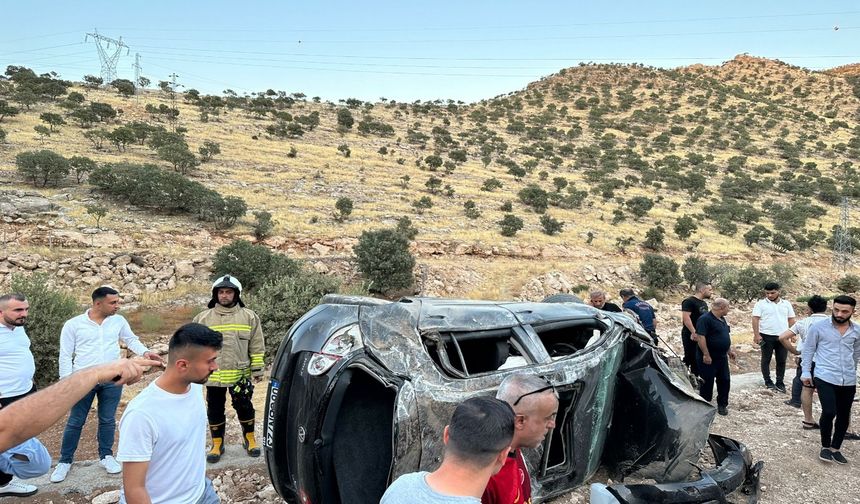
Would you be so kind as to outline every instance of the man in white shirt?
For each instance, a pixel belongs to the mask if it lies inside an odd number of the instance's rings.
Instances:
[[[123,488],[120,502],[130,504],[216,504],[220,502],[210,480],[206,479],[206,443],[207,417],[202,385],[218,367],[216,360],[222,345],[222,335],[201,324],[190,323],[178,328],[169,342],[168,364],[163,374],[153,382],[129,403],[120,422],[120,436],[117,457],[123,464]]]
[[[4,408],[34,392],[33,378],[35,371],[34,359],[30,349],[30,342],[24,329],[28,314],[29,304],[26,297],[20,294],[8,294],[0,297],[0,407]],[[35,494],[38,490],[36,486],[23,483],[18,478],[27,479],[34,478],[46,473],[50,467],[50,456],[44,446],[35,438],[20,440],[18,444],[0,453],[0,497],[12,496],[25,497]]]
[[[59,375],[61,379],[80,369],[113,361],[120,357],[119,339],[121,339],[131,351],[148,359],[161,361],[161,357],[147,349],[132,331],[126,319],[117,313],[120,303],[118,291],[103,285],[92,292],[92,307],[84,313],[69,320],[64,324],[60,338]],[[110,475],[121,472],[121,467],[113,456],[113,446],[116,427],[116,412],[122,393],[122,386],[109,382],[98,384],[72,408],[63,435],[59,461],[50,478],[52,482],[62,482],[68,475],[81,434],[94,398],[98,397],[98,431],[97,435],[100,463]]]
[[[792,382],[791,398],[784,403],[802,409],[805,418],[802,422],[803,429],[810,430],[820,428],[812,416],[812,403],[814,386],[804,386],[801,380],[803,358],[802,353],[803,343],[811,325],[816,322],[827,319],[827,300],[819,295],[814,295],[808,300],[807,305],[810,311],[810,316],[797,322],[779,336],[779,341],[787,348],[789,352],[796,356],[796,375]],[[796,346],[792,343],[795,338],[799,339]],[[810,368],[814,371],[814,362]]]
[[[761,346],[761,370],[765,385],[769,389],[776,390],[786,394],[784,379],[787,350],[779,341],[779,335],[795,324],[796,316],[792,306],[788,301],[780,298],[780,285],[775,282],[770,282],[764,285],[765,297],[757,302],[754,306],[752,314],[752,326],[755,343]],[[770,363],[774,352],[776,356],[776,384],[771,380],[770,371]]]

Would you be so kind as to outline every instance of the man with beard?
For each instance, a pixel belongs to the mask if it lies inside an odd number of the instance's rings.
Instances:
[[[128,404],[120,422],[120,436],[117,457],[123,464],[123,488],[120,502],[131,504],[216,504],[220,501],[206,473],[205,449],[206,415],[202,386],[218,367],[216,360],[222,345],[222,335],[200,324],[191,323],[180,327],[170,339],[166,371]]]
[[[256,313],[245,307],[240,296],[243,287],[237,278],[225,274],[213,283],[211,299],[206,310],[194,317],[193,322],[202,324],[222,334],[224,339],[224,348],[218,359],[218,369],[206,383],[207,413],[212,441],[212,445],[206,460],[211,463],[218,462],[225,450],[224,439],[226,419],[225,410],[228,389],[242,429],[244,448],[249,456],[257,457],[261,454],[255,438],[255,412],[252,401],[254,387],[251,377],[258,383],[262,377],[265,347],[260,320]]]
[[[701,282],[696,283],[694,294],[683,301],[681,306],[683,327],[682,325],[681,336],[684,352],[683,362],[689,367],[691,373],[696,376],[699,376],[698,368],[696,358],[697,341],[696,340],[696,325],[699,317],[709,311],[708,306],[704,299],[710,299],[712,292],[711,283]]]
[[[85,312],[67,321],[63,326],[60,337],[59,374],[61,380],[74,371],[116,360],[120,357],[119,340],[123,341],[129,350],[149,360],[162,361],[161,357],[147,349],[131,329],[126,319],[117,313],[121,302],[118,291],[108,286],[102,286],[91,292],[92,306]],[[109,475],[121,472],[121,467],[113,456],[116,412],[121,398],[123,387],[112,382],[97,385],[72,408],[63,433],[60,457],[50,479],[54,483],[64,481],[69,472],[82,430],[93,402],[97,397],[98,411],[98,451],[100,463]]]
[[[779,341],[779,336],[796,322],[796,315],[790,302],[780,298],[780,285],[775,282],[768,282],[764,287],[765,297],[755,303],[752,313],[752,326],[754,338],[754,343],[761,345],[761,372],[766,387],[783,393],[787,393],[784,381],[784,377],[787,354],[787,350]],[[770,371],[770,363],[774,353],[776,357],[776,384],[771,380]]]
[[[843,464],[848,462],[839,450],[849,425],[853,400],[856,390],[856,379],[857,363],[860,358],[860,328],[850,320],[856,308],[856,300],[850,296],[840,295],[833,299],[831,319],[815,322],[809,329],[803,345],[802,356],[802,372],[801,379],[805,386],[810,387],[814,385],[818,393],[822,411],[819,421],[822,447],[819,456],[822,461]],[[815,365],[813,378],[812,371],[813,362]]]
[[[594,307],[600,310],[610,312],[621,313],[621,308],[616,304],[606,301],[606,293],[601,290],[590,291],[589,303]]]
[[[0,405],[4,408],[34,392],[33,378],[35,371],[35,363],[30,348],[30,341],[24,329],[28,314],[29,304],[25,296],[18,294],[0,295]],[[25,479],[34,478],[46,473],[50,467],[51,459],[45,447],[34,437],[0,453],[0,497],[11,496],[25,497],[35,494],[38,490],[36,486],[20,482],[18,478]]]

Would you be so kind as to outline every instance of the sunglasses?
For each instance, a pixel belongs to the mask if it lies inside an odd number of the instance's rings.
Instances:
[[[517,406],[520,401],[524,398],[530,395],[538,394],[546,391],[551,390],[555,393],[555,386],[547,380],[547,386],[538,389],[521,395],[513,402],[513,406]]]

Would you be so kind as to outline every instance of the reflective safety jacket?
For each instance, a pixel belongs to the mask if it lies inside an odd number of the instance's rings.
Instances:
[[[259,376],[263,374],[265,345],[260,320],[257,314],[248,308],[241,307],[237,304],[230,308],[217,305],[213,308],[205,310],[194,317],[193,321],[207,326],[223,335],[223,346],[217,359],[219,369],[212,373],[206,386],[226,387],[234,384],[244,377]]]

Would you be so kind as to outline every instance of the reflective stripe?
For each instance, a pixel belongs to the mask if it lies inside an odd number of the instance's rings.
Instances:
[[[233,382],[238,380],[243,377],[251,377],[251,369],[245,369],[243,370],[218,370],[212,373],[209,378],[209,381],[218,382]]]
[[[216,325],[210,326],[210,329],[217,331],[231,331],[229,330],[238,331],[251,331],[251,325],[235,324],[224,324],[222,325]]]

